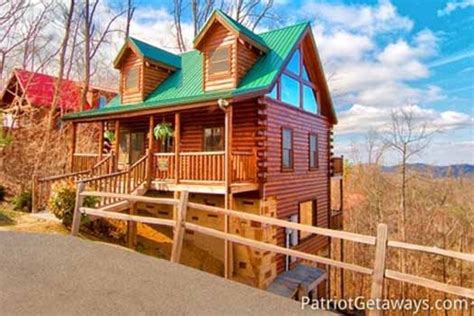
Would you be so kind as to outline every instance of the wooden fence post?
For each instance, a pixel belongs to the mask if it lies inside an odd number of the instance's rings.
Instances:
[[[36,213],[37,211],[37,175],[33,175],[32,180],[32,192],[31,190],[32,198],[32,213]]]
[[[170,261],[174,263],[179,263],[185,231],[186,214],[188,205],[188,191],[181,191],[180,198],[177,210],[176,219],[176,223],[174,231],[174,235],[171,256]]]
[[[76,236],[78,236],[77,235],[79,231],[81,221],[81,217],[80,208],[81,208],[83,203],[84,197],[81,196],[81,193],[84,191],[85,185],[81,180],[77,184],[76,198],[75,202],[75,206],[73,216],[73,220],[71,230],[71,235]]]
[[[385,266],[386,254],[388,235],[388,229],[386,224],[379,224],[377,227],[377,231],[376,244],[374,266],[372,278],[371,295],[371,300],[378,300],[383,299],[383,293],[385,270]],[[370,316],[375,316],[382,315],[382,310],[371,310],[369,313]]]
[[[135,221],[128,221],[127,224],[127,246],[132,249],[135,249],[137,242],[137,222]],[[130,215],[137,215],[137,202],[132,202],[134,203],[131,203],[130,211]]]

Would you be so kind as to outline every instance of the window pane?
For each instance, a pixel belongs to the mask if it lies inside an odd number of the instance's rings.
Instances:
[[[220,47],[211,52],[209,60],[209,74],[212,74],[220,72],[228,72],[230,67],[229,62],[229,48],[227,47]]]
[[[212,127],[210,128],[205,128],[204,131],[204,151],[220,151],[224,149],[223,136],[223,128],[221,127]]]
[[[286,75],[282,75],[281,80],[281,100],[286,103],[287,103],[296,107],[300,107],[300,93],[299,89],[300,85],[299,82]]]
[[[273,89],[272,89],[270,93],[269,93],[266,95],[272,98],[277,99],[277,96],[278,84],[275,84]]]
[[[283,148],[286,149],[292,149],[292,139],[291,134],[292,134],[291,130],[287,129],[284,129],[283,132]]]
[[[137,89],[138,87],[138,68],[134,67],[136,68],[132,68],[127,72],[126,79],[126,85],[125,85],[127,90],[133,89]]]
[[[310,135],[309,142],[309,158],[310,168],[317,168],[318,166],[318,152],[317,135]]]
[[[293,55],[289,63],[288,64],[286,69],[298,75],[300,74],[300,53],[299,48]]]
[[[307,81],[310,81],[306,68],[306,67],[304,64],[302,71],[302,78]]]
[[[310,86],[304,85],[303,86],[303,108],[307,111],[314,113],[318,113],[319,114],[318,106],[314,91]]]

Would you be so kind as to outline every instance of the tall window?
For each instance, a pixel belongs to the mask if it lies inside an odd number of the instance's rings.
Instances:
[[[107,103],[107,98],[104,96],[99,96],[99,108],[101,108],[105,107],[105,106]]]
[[[320,110],[318,102],[316,85],[310,80],[307,67],[300,49],[298,49],[292,56],[275,87],[279,84],[280,86],[280,94],[278,97],[273,90],[268,96],[278,99],[288,104],[305,110],[309,112],[319,114]]]
[[[125,90],[129,91],[132,90],[138,90],[139,70],[139,68],[137,67],[132,67],[134,68],[130,68],[126,74],[125,86]]]
[[[203,150],[206,151],[220,151],[224,150],[224,128],[221,126],[217,127],[210,127],[204,128],[204,138],[203,142],[204,146]]]
[[[313,134],[309,134],[309,166],[310,170],[312,169],[316,169],[319,167],[318,150],[318,139],[317,135]]]
[[[224,74],[230,72],[230,46],[225,46],[223,47],[219,47],[214,50],[210,52],[209,63],[209,75],[212,75],[222,73]]]
[[[293,168],[293,133],[291,129],[287,128],[282,128],[282,158],[281,156],[282,164],[282,170],[292,170]]]

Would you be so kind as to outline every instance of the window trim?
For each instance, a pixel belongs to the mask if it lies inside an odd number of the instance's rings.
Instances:
[[[310,132],[308,135],[308,163],[309,169],[310,171],[314,171],[319,170],[319,136],[318,134],[314,132]],[[313,135],[316,139],[316,143],[315,154],[316,152],[315,159],[315,166],[311,166],[311,154],[312,156],[311,147],[311,138]]]
[[[218,79],[228,75],[231,74],[232,70],[232,44],[225,44],[227,45],[222,45],[206,51],[207,59],[207,63],[208,63],[206,71],[207,73],[208,79]],[[224,71],[215,72],[211,74],[210,71],[211,58],[211,54],[218,49],[227,49],[228,63],[228,70]]]
[[[126,71],[124,83],[124,91],[128,93],[139,92],[140,90],[140,83],[141,67],[139,66],[132,66]],[[136,87],[130,88],[128,87],[127,82],[130,71],[133,71],[131,70],[136,70],[137,72],[137,78]]]
[[[206,125],[202,126],[202,145],[201,147],[203,152],[217,152],[224,151],[225,149],[225,127],[222,125]],[[215,150],[211,151],[210,150],[206,150],[206,139],[205,130],[208,129],[212,129],[215,128],[219,128],[221,131],[222,139],[222,143],[223,149],[219,150]]]
[[[294,131],[292,127],[286,126],[282,126],[281,129],[281,157],[280,155],[281,163],[281,171],[284,172],[290,172],[294,171]],[[284,139],[283,135],[285,130],[289,130],[291,133],[291,137],[290,166],[284,166]]]

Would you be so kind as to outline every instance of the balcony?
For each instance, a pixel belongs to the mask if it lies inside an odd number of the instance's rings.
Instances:
[[[154,178],[153,185],[154,189],[172,191],[186,189],[192,192],[215,193],[225,193],[226,176],[225,151],[216,151],[214,152],[181,152],[176,155],[175,153],[155,153],[153,161]],[[255,152],[232,152],[230,159],[229,182],[232,193],[254,190],[258,188],[257,179],[256,160],[256,156]]]

